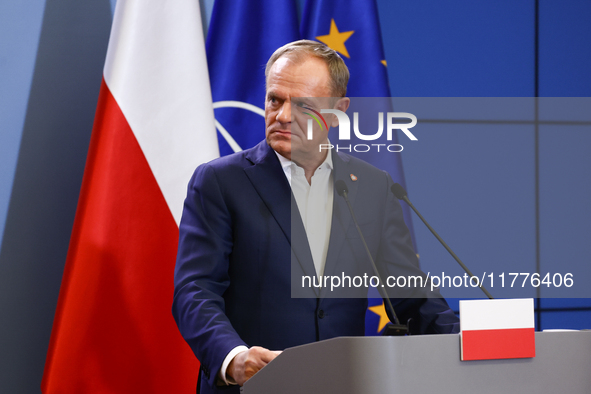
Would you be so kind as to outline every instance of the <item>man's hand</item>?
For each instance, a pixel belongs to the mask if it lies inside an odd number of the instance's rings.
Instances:
[[[281,351],[271,351],[265,348],[255,346],[246,351],[242,352],[236,355],[229,365],[226,372],[228,376],[234,380],[237,384],[241,386],[256,373],[281,353]]]

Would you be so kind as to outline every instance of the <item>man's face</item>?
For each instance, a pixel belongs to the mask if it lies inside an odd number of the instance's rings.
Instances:
[[[269,72],[267,83],[267,90],[265,106],[266,138],[267,142],[276,152],[289,159],[296,161],[292,157],[292,152],[296,155],[305,155],[319,153],[319,144],[327,142],[328,129],[315,126],[312,140],[307,140],[307,120],[312,118],[303,114],[303,105],[316,110],[332,108],[331,101],[330,77],[327,65],[320,59],[311,57],[296,63],[287,57],[281,57],[274,63]],[[325,117],[329,125],[333,119],[330,115]]]

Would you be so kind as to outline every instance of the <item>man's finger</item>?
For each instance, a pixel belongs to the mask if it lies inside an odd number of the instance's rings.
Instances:
[[[281,352],[279,351],[272,351],[265,349],[261,352],[260,357],[261,361],[262,361],[266,364],[268,363],[278,356]]]
[[[272,351],[265,348],[255,346],[244,352],[239,353],[231,362],[226,373],[241,386],[256,373],[281,353],[281,351]]]

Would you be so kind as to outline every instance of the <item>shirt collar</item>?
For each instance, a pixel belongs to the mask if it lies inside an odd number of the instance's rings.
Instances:
[[[286,158],[280,154],[276,151],[274,151],[277,156],[279,160],[281,165],[284,172],[289,171],[287,170],[291,168],[292,161]]]
[[[275,150],[275,153],[277,156],[284,171],[285,172],[291,172],[291,164],[296,165],[292,161],[286,158],[277,152]],[[319,167],[320,169],[325,163],[327,168],[332,170],[333,168],[333,164],[331,152],[329,151],[325,159],[321,165]]]

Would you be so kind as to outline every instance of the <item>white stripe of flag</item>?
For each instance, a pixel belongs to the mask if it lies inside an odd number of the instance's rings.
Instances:
[[[214,117],[202,29],[200,24],[194,22],[200,20],[199,2],[194,0],[178,0],[173,2],[149,0],[122,1],[117,6],[104,69],[105,81],[129,124],[147,160],[175,220],[179,224],[188,181],[196,167],[219,156],[219,151],[214,122]]]
[[[534,306],[533,299],[508,299],[504,300],[460,300],[461,357],[462,360],[478,360],[516,358],[526,358],[535,357],[535,337]]]

